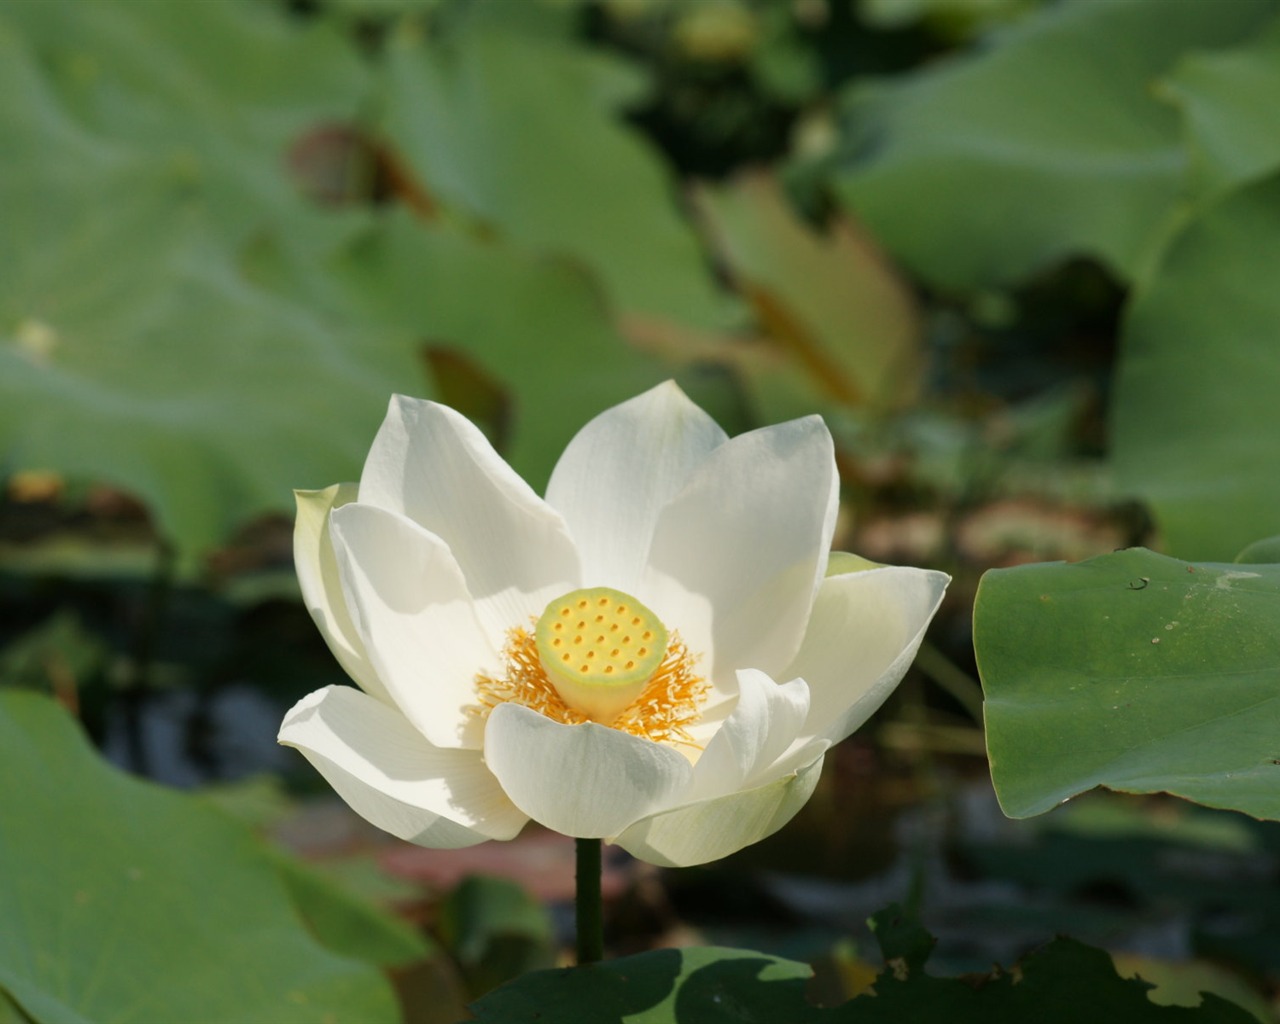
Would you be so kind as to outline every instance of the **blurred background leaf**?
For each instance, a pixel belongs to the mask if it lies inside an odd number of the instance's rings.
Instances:
[[[673,185],[656,154],[616,119],[618,108],[635,104],[645,87],[642,76],[618,60],[539,34],[518,34],[490,21],[463,28],[442,40],[426,39],[411,21],[402,24],[389,44],[386,127],[426,191],[484,232],[536,252],[555,253],[580,263],[598,277],[608,307],[633,313],[669,317],[701,328],[721,324],[730,306],[714,288],[696,238],[675,211]],[[529,344],[560,344],[542,339],[531,328]]]
[[[1187,50],[1228,46],[1255,32],[1275,8],[1266,0],[1205,4],[1197,0],[1108,0],[1056,4],[992,37],[984,47],[896,81],[858,86],[849,93],[836,181],[840,197],[891,251],[928,282],[940,288],[962,289],[1015,283],[1068,257],[1087,253],[1124,279],[1138,276],[1160,241],[1183,190],[1187,167],[1176,112],[1152,95],[1151,84]]]
[[[1210,197],[1280,165],[1280,143],[1269,129],[1271,114],[1280,98],[1280,18],[1275,17],[1236,46],[1212,52],[1197,52],[1186,55],[1160,84],[1161,92],[1182,109],[1189,137],[1195,193]]]
[[[726,264],[768,338],[810,383],[812,394],[790,409],[770,393],[777,372],[751,373],[771,363],[745,363],[749,390],[768,419],[784,419],[821,406],[858,406],[880,411],[905,408],[918,397],[921,366],[921,323],[914,297],[876,246],[845,218],[836,219],[820,233],[798,217],[776,181],[763,175],[743,176],[732,184],[699,192],[699,205]]]
[[[1144,287],[1134,297],[1127,313],[1117,374],[1112,426],[1116,475],[1123,486],[1151,502],[1167,550],[1182,557],[1227,561],[1251,541],[1280,532],[1280,478],[1264,467],[1280,465],[1280,360],[1276,359],[1280,293],[1275,286],[1275,268],[1280,265],[1280,176],[1273,175],[1226,194],[1191,221],[1167,248]]]
[[[188,559],[222,541],[251,515],[283,506],[292,479],[329,479],[356,466],[389,389],[418,381],[410,351],[396,351],[322,318],[290,298],[257,286],[244,275],[239,260],[250,243],[325,245],[345,230],[343,222],[310,209],[282,172],[285,149],[315,118],[353,117],[366,87],[360,65],[341,39],[319,25],[303,32],[267,8],[236,4],[102,4],[11,4],[0,15],[5,85],[0,90],[0,126],[9,143],[0,170],[0,205],[10,212],[0,247],[0,426],[11,465],[113,483],[146,501],[160,529]]]

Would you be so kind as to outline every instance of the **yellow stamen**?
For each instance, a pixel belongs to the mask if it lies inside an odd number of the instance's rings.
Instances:
[[[700,707],[708,690],[707,682],[695,673],[695,660],[677,633],[671,632],[667,643],[665,655],[641,693],[611,720],[603,723],[621,731],[657,742],[696,746],[688,729],[700,717]],[[521,627],[509,631],[504,656],[504,673],[500,678],[478,673],[476,680],[478,703],[470,711],[483,719],[499,704],[511,702],[528,707],[555,721],[572,725],[590,721],[588,714],[569,705],[556,688],[543,665],[534,633]]]
[[[606,586],[571,591],[550,602],[537,620],[534,631],[537,653],[547,676],[567,704],[585,714],[590,720],[607,725],[641,696],[666,655],[669,633],[658,617],[636,598]]]

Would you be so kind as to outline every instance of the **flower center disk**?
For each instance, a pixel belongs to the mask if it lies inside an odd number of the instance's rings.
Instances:
[[[605,586],[572,591],[550,602],[535,625],[536,650],[543,669],[565,702],[597,722],[608,723],[639,696],[663,663],[669,643],[669,633],[657,616],[634,597]]]

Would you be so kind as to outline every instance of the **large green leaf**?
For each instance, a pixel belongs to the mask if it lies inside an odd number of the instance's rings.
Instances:
[[[326,950],[307,930],[270,855],[246,827],[198,801],[128,777],[99,760],[69,718],[51,700],[28,693],[0,692],[0,922],[0,986],[30,1018],[43,1024],[150,1024],[161,1021],[376,1022],[398,1019],[394,995],[375,968]],[[303,901],[323,908],[325,893],[311,884]],[[365,918],[348,913],[349,925]],[[378,937],[379,956],[389,947]]]
[[[655,155],[618,119],[618,109],[638,97],[642,84],[631,69],[606,56],[570,46],[545,35],[519,34],[484,19],[443,41],[424,39],[407,21],[390,45],[386,126],[428,192],[507,239],[537,251],[572,257],[599,276],[611,305],[632,314],[656,315],[707,328],[722,322],[727,308],[716,292],[692,231],[675,213],[671,183]]]
[[[993,781],[1003,810],[1016,818],[1042,813],[1079,793],[1099,785],[1128,792],[1168,792],[1214,807],[1239,810],[1260,818],[1280,818],[1280,566],[1189,563],[1137,548],[1073,564],[1051,563],[990,571],[982,578],[974,609],[974,642],[985,693],[987,739]]]
[[[1114,466],[1119,485],[1153,504],[1165,549],[1182,557],[1228,560],[1255,538],[1280,534],[1280,359],[1276,358],[1280,329],[1280,293],[1274,277],[1280,262],[1280,178],[1279,174],[1233,191],[1190,223],[1165,251],[1148,284],[1134,297],[1125,320],[1112,412]]]
[[[840,196],[890,250],[929,281],[945,287],[968,288],[1016,282],[1058,260],[1078,254],[1097,256],[1123,277],[1138,274],[1158,244],[1183,185],[1187,165],[1176,111],[1153,95],[1151,84],[1188,51],[1227,45],[1248,36],[1275,9],[1270,0],[1079,0],[1050,5],[990,38],[989,45],[893,82],[857,90],[847,111],[845,157],[837,181]]]
[[[1275,112],[1280,106],[1280,17],[1274,18],[1265,29],[1237,47],[1217,52],[1195,53],[1184,58],[1161,85],[1184,112],[1197,192],[1212,195],[1280,166],[1280,133],[1275,132]]]

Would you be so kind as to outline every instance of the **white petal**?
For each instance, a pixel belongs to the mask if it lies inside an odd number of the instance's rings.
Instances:
[[[581,555],[586,585],[609,586],[634,594],[660,511],[686,484],[692,472],[727,438],[723,430],[673,383],[669,381],[600,414],[580,430],[558,461],[547,488],[547,501],[562,514]]]
[[[362,641],[347,609],[329,530],[329,511],[356,500],[356,484],[340,484],[318,491],[295,491],[297,510],[293,540],[296,571],[305,605],[333,654],[347,674],[368,693],[388,703],[392,702],[369,660]]]
[[[404,516],[355,502],[336,510],[331,517],[331,531],[344,590],[374,668],[400,710],[438,747],[480,746],[484,723],[466,709],[475,703],[475,676],[480,671],[494,672],[500,665],[499,656],[479,622],[462,574],[444,542]]]
[[[708,744],[695,766],[692,788],[681,799],[691,801],[725,795],[766,781],[762,775],[793,742],[805,720],[809,705],[808,686],[799,678],[781,686],[758,670],[739,670],[737,674],[739,689],[736,706]]]
[[[820,775],[823,759],[820,755],[796,772],[759,787],[661,812],[634,824],[613,841],[641,860],[662,866],[674,867],[701,864],[727,856],[774,833],[791,819],[809,799]]]
[[[299,749],[338,793],[360,815],[384,831],[420,845],[441,848],[465,847],[490,839],[511,839],[528,819],[507,798],[477,752],[434,748],[398,711],[352,688],[328,687],[306,696],[287,714],[279,734],[279,743]]]
[[[678,628],[692,651],[703,654],[712,683],[731,693],[736,686],[732,670],[751,666],[779,678],[798,648],[818,583],[823,576],[837,509],[838,481],[830,432],[818,417],[810,417],[742,434],[717,448],[703,463],[684,490],[661,510],[642,587],[637,594],[671,627]]]
[[[826,578],[822,584],[802,647],[786,675],[805,678],[811,694],[809,713],[795,748],[816,737],[835,743],[852,733],[878,709],[906,672],[943,597],[949,576],[937,571],[903,567],[886,567]]]
[[[670,802],[687,787],[692,772],[688,761],[674,749],[593,723],[571,726],[557,723],[528,708],[510,703],[497,706],[489,717],[485,735],[485,760],[513,802],[530,817],[556,832],[580,838],[608,837]]]
[[[359,487],[359,500],[406,516],[444,540],[462,570],[483,622],[498,646],[507,630],[540,614],[551,599],[580,585],[579,559],[562,518],[501,459],[478,428],[458,413],[437,403],[394,396],[367,458]]]

